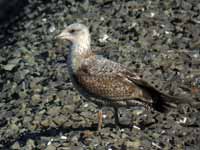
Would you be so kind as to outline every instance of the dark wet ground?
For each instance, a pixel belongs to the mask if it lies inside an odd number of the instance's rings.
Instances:
[[[57,0],[45,1],[39,0],[30,2],[14,21],[9,25],[7,30],[3,27],[1,28],[0,41],[0,73],[0,149],[11,149],[30,150],[34,149],[57,150],[146,150],[154,149],[171,150],[200,150],[200,110],[187,105],[183,105],[171,111],[167,114],[163,114],[155,111],[144,111],[140,108],[134,109],[120,109],[120,122],[133,124],[133,129],[125,128],[119,129],[114,126],[113,113],[111,108],[104,108],[104,127],[101,132],[96,132],[97,118],[98,108],[93,104],[86,101],[76,92],[68,78],[66,61],[67,49],[53,38],[67,25],[74,22],[81,22],[89,26],[92,33],[92,44],[95,49],[104,49],[106,57],[121,63],[133,70],[143,75],[146,80],[164,92],[174,95],[185,94],[200,102],[200,6],[200,2],[196,0],[180,1],[182,0],[156,1],[123,1],[102,0],[92,1]]]

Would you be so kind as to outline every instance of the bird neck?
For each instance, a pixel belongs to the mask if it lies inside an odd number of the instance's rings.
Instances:
[[[91,53],[90,44],[91,43],[83,43],[85,44],[82,43],[80,44],[73,44],[71,48],[73,55],[79,57],[84,57],[89,54]]]
[[[72,45],[72,46],[69,53],[68,58],[68,64],[71,68],[71,70],[72,72],[76,72],[80,67],[85,58],[89,57],[92,53],[92,52],[89,45],[83,45],[75,44],[77,45]]]

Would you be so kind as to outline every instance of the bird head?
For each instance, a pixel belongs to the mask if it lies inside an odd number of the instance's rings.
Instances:
[[[62,40],[70,41],[73,44],[77,44],[81,46],[82,45],[90,45],[90,35],[89,30],[85,25],[78,23],[74,23],[70,25],[65,28],[56,38]]]

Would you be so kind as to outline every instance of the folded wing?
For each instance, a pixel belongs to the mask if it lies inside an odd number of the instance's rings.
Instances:
[[[136,100],[142,102],[146,104],[150,104],[153,102],[151,97],[147,91],[141,88],[127,77],[128,74],[125,74],[126,71],[127,73],[127,69],[119,64],[111,61],[100,56],[94,56],[85,60],[84,62],[78,70],[76,74],[77,74],[77,80],[79,85],[92,96],[114,102],[115,101],[125,101]],[[131,73],[131,78],[138,79],[140,78],[136,75]]]

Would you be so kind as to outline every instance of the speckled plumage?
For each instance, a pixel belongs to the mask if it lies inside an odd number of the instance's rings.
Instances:
[[[103,104],[107,105],[111,104],[118,107],[123,106],[128,106],[132,103],[134,105],[141,104],[142,101],[145,107],[147,103],[148,104],[151,105],[152,101],[150,95],[145,91],[144,91],[133,82],[126,77],[127,75],[127,71],[124,67],[119,64],[102,57],[97,55],[90,55],[89,57],[85,58],[85,60],[81,65],[80,67],[74,75],[75,81],[81,89],[81,93],[85,92],[87,96],[88,95],[94,97],[97,99],[101,99]],[[140,77],[134,76],[136,75],[131,74],[133,79],[134,78],[138,79]]]

